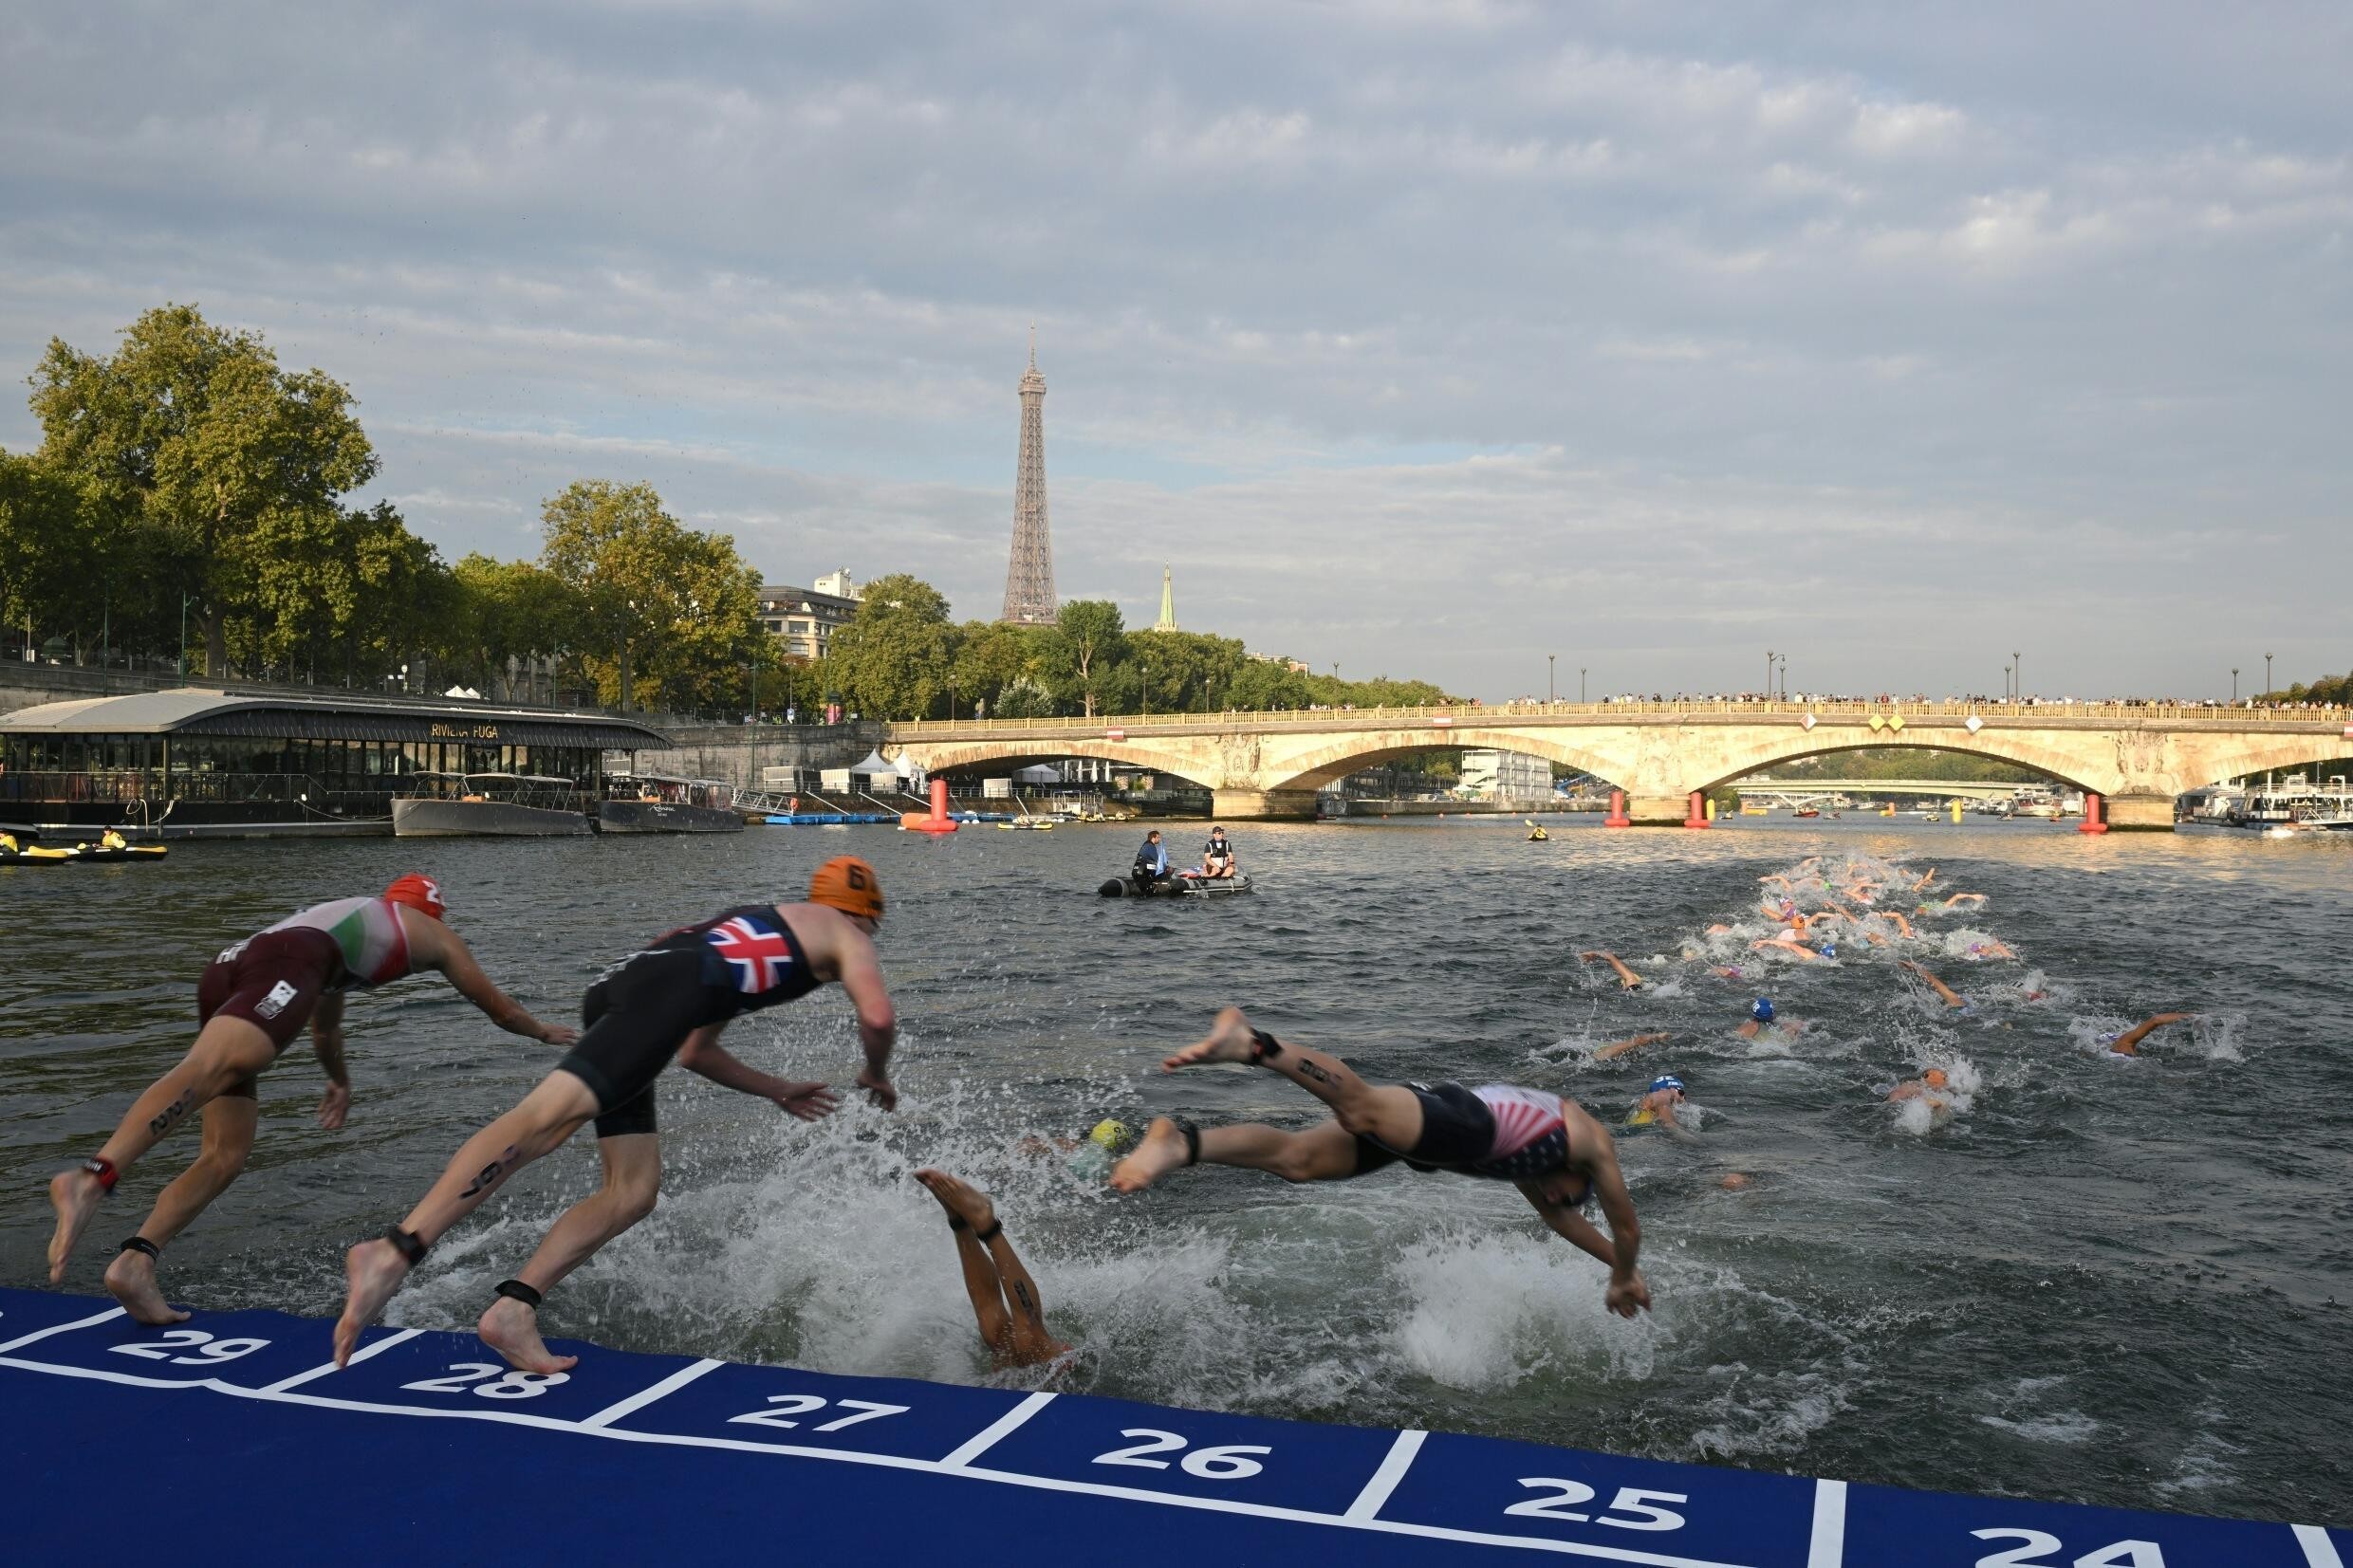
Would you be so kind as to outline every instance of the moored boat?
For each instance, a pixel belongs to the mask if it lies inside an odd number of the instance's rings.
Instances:
[[[724,782],[649,774],[621,774],[609,777],[607,793],[597,806],[597,823],[602,832],[628,834],[736,832],[744,827],[744,819],[733,803],[733,786]]]
[[[592,830],[584,797],[573,780],[546,776],[505,773],[415,774],[411,792],[392,801],[393,832],[399,837],[497,836],[547,837],[584,835]]]

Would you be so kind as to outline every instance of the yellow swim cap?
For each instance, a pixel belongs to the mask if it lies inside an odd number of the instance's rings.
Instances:
[[[1094,1126],[1088,1134],[1088,1141],[1108,1150],[1113,1148],[1128,1134],[1124,1124],[1113,1118],[1105,1118]]]

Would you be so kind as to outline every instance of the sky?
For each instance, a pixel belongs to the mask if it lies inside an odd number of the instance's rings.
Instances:
[[[98,353],[142,309],[177,300],[348,384],[383,465],[375,487],[447,554],[535,555],[541,504],[576,477],[651,481],[688,524],[727,532],[771,582],[912,570],[943,589],[960,618],[993,618],[1003,600],[1024,356],[1036,327],[1058,587],[1151,622],[1170,565],[1180,623],[1357,675],[1422,676],[1475,697],[1754,689],[1776,650],[1792,691],[1999,692],[2013,650],[2031,692],[2217,696],[2261,684],[2353,667],[2343,593],[2353,556],[2353,9],[2330,4],[1525,4],[1429,0],[1171,5],[636,3],[74,5],[25,0],[0,10],[0,373],[28,375],[51,336]],[[38,444],[29,411],[0,397],[0,447]]]

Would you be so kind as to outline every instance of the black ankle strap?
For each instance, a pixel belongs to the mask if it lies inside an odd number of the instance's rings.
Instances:
[[[985,1244],[996,1238],[1002,1232],[1002,1221],[993,1221],[987,1228],[973,1232],[975,1241]]]
[[[1174,1116],[1168,1118],[1185,1139],[1187,1153],[1185,1165],[1190,1166],[1197,1163],[1199,1157],[1200,1134],[1197,1125],[1186,1117]]]
[[[962,1231],[969,1228],[969,1223],[960,1215],[950,1213],[947,1222],[952,1231]]]
[[[396,1225],[384,1231],[383,1239],[395,1246],[409,1266],[414,1267],[420,1264],[428,1253],[429,1245],[414,1234]]]
[[[1252,1061],[1260,1061],[1280,1055],[1283,1048],[1280,1042],[1269,1032],[1254,1027],[1250,1030],[1252,1041]]]
[[[133,1235],[122,1242],[119,1248],[119,1252],[135,1252],[142,1254],[152,1260],[159,1260],[160,1249],[157,1245],[139,1235]]]
[[[543,1304],[544,1299],[543,1293],[521,1281],[511,1279],[499,1282],[494,1288],[494,1293],[500,1297],[515,1300],[535,1310]]]

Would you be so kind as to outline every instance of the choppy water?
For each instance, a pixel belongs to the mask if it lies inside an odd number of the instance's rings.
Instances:
[[[676,1072],[662,1081],[668,1186],[660,1211],[550,1297],[547,1327],[617,1345],[977,1382],[988,1377],[937,1209],[903,1171],[936,1162],[987,1187],[1044,1287],[1052,1326],[1083,1348],[1077,1386],[1163,1402],[1348,1421],[1414,1424],[1905,1485],[2297,1519],[2346,1517],[2353,1140],[2346,1116],[2353,845],[2194,836],[2091,840],[2044,825],[1733,824],[1709,835],[1560,827],[1537,845],[1501,822],[1244,828],[1251,898],[1102,902],[1087,891],[1129,859],[1128,830],[968,831],[944,843],[876,830],[774,830],[710,840],[190,844],[162,865],[0,871],[0,1283],[40,1283],[47,1174],[92,1147],[192,1035],[195,977],[213,950],[297,906],[430,869],[490,972],[547,1016],[571,1014],[588,979],[643,937],[740,900],[793,895],[817,859],[851,847],[877,861],[894,901],[882,950],[904,1024],[897,1116],[860,1106],[816,1128]],[[1622,1137],[1657,1311],[1630,1325],[1602,1311],[1603,1270],[1543,1229],[1509,1187],[1402,1172],[1300,1190],[1251,1171],[1196,1171],[1127,1199],[1016,1151],[1020,1139],[1165,1110],[1306,1126],[1320,1108],[1274,1078],[1229,1068],[1164,1079],[1152,1066],[1228,1001],[1380,1077],[1514,1080],[1566,1090],[1613,1120],[1657,1071],[1679,1071],[1701,1110],[1698,1138]],[[174,1296],[215,1307],[337,1308],[342,1248],[402,1213],[469,1131],[521,1095],[557,1054],[496,1032],[436,981],[354,999],[349,1024],[358,1098],[341,1134],[310,1124],[320,1078],[300,1047],[263,1080],[264,1127],[249,1175],[166,1254]],[[1936,889],[1984,891],[1986,906],[1918,918],[1916,940],[1842,944],[1836,964],[1756,959],[1758,877],[1814,855],[1940,867]],[[595,1172],[584,1135],[442,1245],[393,1318],[460,1328]],[[736,1025],[730,1042],[768,1069],[846,1083],[857,1060],[847,1006],[828,993]],[[77,1258],[69,1287],[95,1292],[107,1247],[195,1151],[185,1134],[127,1179]],[[1935,1063],[1960,1090],[1950,1118],[1890,1110],[1886,1087]],[[2101,1050],[2099,1034],[2175,1006],[2202,1013],[2129,1061]],[[1731,1032],[1759,992],[1815,1025],[1793,1042],[1752,1044]],[[1903,955],[1925,961],[1978,1005],[1957,1018],[1895,969]],[[1631,997],[1577,950],[1612,947],[1653,980]],[[1597,1067],[1592,1045],[1653,1027],[1675,1040]],[[1970,961],[1992,938],[2021,961]]]

